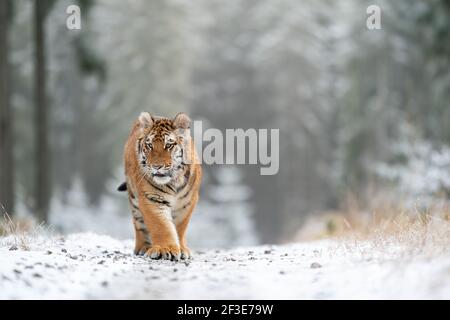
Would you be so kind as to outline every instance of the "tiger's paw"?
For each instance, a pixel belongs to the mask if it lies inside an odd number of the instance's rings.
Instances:
[[[179,247],[175,245],[163,246],[157,245],[153,245],[145,254],[145,256],[149,257],[152,259],[158,259],[175,260],[179,260],[181,256],[180,248]]]
[[[191,250],[186,246],[181,246],[180,250],[181,252],[181,259],[190,259],[192,256]]]
[[[141,256],[145,255],[145,253],[152,247],[148,246],[145,245],[140,247],[135,247],[134,252],[135,255]]]

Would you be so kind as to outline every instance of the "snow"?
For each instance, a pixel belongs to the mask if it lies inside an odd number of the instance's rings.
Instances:
[[[59,197],[53,197],[50,215],[50,224],[57,230],[65,234],[72,233],[89,232],[93,232],[97,234],[107,234],[119,239],[126,239],[134,236],[134,229],[132,223],[131,213],[128,202],[126,193],[121,194],[114,190],[114,194],[108,194],[102,197],[98,206],[89,205],[80,180],[75,180],[71,190],[67,191],[66,202],[61,201]],[[120,181],[112,181],[110,189],[115,189],[120,183]]]
[[[327,240],[276,246],[241,247],[228,250],[215,250],[195,251],[195,257],[189,261],[161,261],[132,255],[132,240],[121,241],[92,233],[79,233],[64,237],[60,236],[41,234],[22,239],[27,245],[26,251],[19,244],[16,251],[17,236],[0,237],[0,299],[7,299],[446,299],[450,298],[450,252],[432,256],[422,255],[405,256],[403,247],[395,246],[375,249],[370,243]]]

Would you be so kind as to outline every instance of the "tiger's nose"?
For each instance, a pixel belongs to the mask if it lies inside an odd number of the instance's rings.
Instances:
[[[162,168],[164,166],[162,164],[158,164],[156,165],[152,165],[152,168],[156,170],[158,170]]]

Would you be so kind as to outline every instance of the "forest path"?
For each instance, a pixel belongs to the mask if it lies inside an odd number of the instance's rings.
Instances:
[[[395,249],[376,251],[367,244],[347,244],[329,240],[279,246],[263,246],[225,250],[196,251],[193,260],[180,262],[156,260],[132,255],[132,242],[115,240],[109,237],[92,234],[75,234],[62,238],[48,238],[41,236],[28,245],[27,251],[14,244],[18,239],[12,237],[0,238],[0,299],[224,299],[369,299],[450,298],[450,254],[432,258],[402,258]]]

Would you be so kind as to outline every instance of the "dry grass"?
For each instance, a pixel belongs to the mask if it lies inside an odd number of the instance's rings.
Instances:
[[[2,245],[23,250],[30,250],[30,246],[38,236],[44,233],[48,233],[49,229],[45,226],[43,224],[36,226],[32,219],[22,218],[18,218],[12,219],[0,202],[0,212],[2,213],[0,216],[0,245]]]
[[[447,201],[436,202],[427,206],[420,206],[416,204],[409,206],[404,205],[403,202],[397,199],[384,198],[377,201],[377,199],[371,203],[369,209],[364,211],[353,201],[353,206],[348,206],[344,218],[348,226],[340,236],[343,237],[350,237],[360,240],[370,240],[376,243],[381,242],[381,245],[387,241],[394,244],[403,245],[420,248],[430,245],[435,247],[444,248],[450,246],[450,213]],[[358,215],[358,212],[363,213]]]
[[[5,213],[3,217],[3,221],[0,222],[0,237],[5,239],[5,244],[18,249],[25,250],[30,250],[30,239],[36,234],[40,232],[41,227],[35,228],[32,227],[32,222],[28,220],[12,220],[9,215]]]
[[[433,256],[450,252],[450,209],[447,201],[440,201],[426,207],[415,205],[406,206],[401,199],[377,196],[363,205],[354,198],[348,198],[341,211],[328,212],[316,218],[311,218],[297,235],[296,240],[303,240],[331,238],[340,240],[349,249],[362,248],[368,252],[386,252],[390,250],[400,258],[419,256]]]

